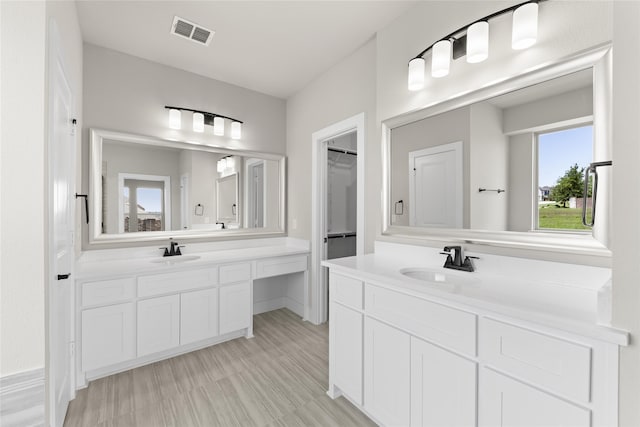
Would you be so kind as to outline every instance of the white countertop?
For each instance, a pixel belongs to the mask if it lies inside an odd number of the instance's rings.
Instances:
[[[76,263],[75,275],[77,280],[87,280],[100,278],[162,273],[166,272],[197,268],[203,268],[211,264],[226,263],[291,255],[309,255],[309,250],[303,247],[293,246],[276,245],[270,246],[224,249],[196,252],[184,251],[182,256],[199,256],[199,259],[171,264],[166,264],[154,262],[156,260],[162,259],[161,252],[154,256],[98,260],[93,255],[89,261],[81,259]]]
[[[515,318],[622,345],[628,345],[628,333],[611,327],[598,325],[598,299],[597,290],[559,282],[529,279],[526,270],[517,275],[501,275],[494,272],[464,272],[441,268],[441,264],[437,265],[420,265],[405,257],[400,256],[390,256],[386,254],[371,254],[330,260],[321,263],[332,271],[346,273],[376,285],[381,285],[410,294],[449,304],[467,306],[468,310],[474,308]],[[442,272],[446,275],[471,278],[473,282],[460,285],[430,282],[409,278],[399,272],[406,268],[425,268]]]

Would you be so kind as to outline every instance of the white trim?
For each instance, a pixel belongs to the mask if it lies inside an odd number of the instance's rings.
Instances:
[[[263,167],[263,227],[267,227],[267,222],[266,218],[267,214],[267,171],[266,160],[262,159],[249,158],[245,162],[244,175],[245,177],[244,184],[244,225],[248,228],[256,228],[249,225],[249,214],[251,213],[249,207],[251,205],[249,202],[252,195],[253,197],[252,186],[252,179],[249,179],[251,170],[255,167],[261,164]]]
[[[409,173],[412,174],[409,178],[409,194],[412,200],[416,200],[415,196],[415,158],[426,156],[452,151],[455,153],[455,165],[456,169],[455,184],[455,201],[456,205],[455,216],[455,224],[456,228],[463,228],[463,213],[464,209],[463,194],[463,141],[449,143],[418,150],[412,151],[408,153],[409,159]],[[410,209],[410,226],[415,226],[416,210],[416,203],[411,202],[409,207]]]
[[[565,233],[487,231],[483,230],[455,229],[415,228],[391,225],[390,218],[391,211],[389,162],[390,158],[390,131],[394,128],[457,108],[578,71],[593,68],[594,95],[597,100],[594,104],[594,133],[594,152],[598,154],[593,160],[610,160],[610,139],[611,73],[611,43],[605,44],[583,51],[556,62],[543,64],[474,91],[460,94],[442,102],[437,101],[420,109],[387,119],[381,123],[382,129],[383,173],[382,236],[383,240],[392,239],[439,242],[482,245],[527,250],[530,257],[543,256],[542,252],[552,252],[558,255],[558,263],[577,255],[611,258],[609,230],[610,191],[602,194],[603,203],[598,203],[598,222],[593,229],[593,236],[588,236]],[[600,188],[610,188],[611,183],[607,178],[610,172],[604,170]]]
[[[33,370],[11,375],[0,378],[0,425],[39,425],[45,423],[45,372],[44,368],[40,368]]]
[[[357,148],[357,205],[356,252],[358,256],[364,254],[364,199],[365,113],[363,112],[315,132],[312,135],[312,227],[311,250],[311,279],[309,296],[311,300],[304,303],[310,305],[310,321],[316,325],[327,321],[326,315],[328,304],[327,294],[328,290],[325,270],[321,265],[321,261],[326,258],[324,241],[323,243],[326,206],[325,188],[327,156],[326,144],[327,140],[356,130]]]
[[[119,233],[124,233],[124,181],[129,179],[147,181],[163,182],[164,186],[163,193],[163,219],[165,231],[168,231],[172,229],[171,222],[171,183],[170,176],[164,176],[140,174],[128,173],[118,173],[118,198],[119,202],[118,209],[118,227]],[[137,217],[137,194],[136,197],[136,206],[132,206],[136,211],[136,219]],[[130,216],[132,207],[130,203],[130,212]],[[131,192],[128,197],[131,199]]]
[[[180,219],[181,223],[180,225],[181,229],[185,230],[191,228],[191,221],[190,198],[190,173],[183,173],[180,177],[179,185],[180,191]]]

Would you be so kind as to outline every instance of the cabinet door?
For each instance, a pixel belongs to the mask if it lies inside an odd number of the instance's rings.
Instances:
[[[419,339],[411,337],[411,426],[431,426],[435,427],[456,426],[476,426],[476,380],[477,364],[469,360]]]
[[[213,288],[200,291],[197,291],[181,294],[180,305],[180,344],[186,344],[214,337],[218,334],[218,288]]]
[[[234,285],[224,286],[220,288],[220,334],[236,331],[249,327],[250,323],[251,304],[250,297],[250,288],[251,282],[244,282]]]
[[[82,311],[82,370],[87,371],[125,361],[135,357],[135,320],[133,303],[127,303],[86,310]]]
[[[364,407],[373,417],[383,425],[392,426],[408,426],[410,421],[410,335],[372,319],[365,318],[365,335],[364,378],[365,394]]]
[[[333,358],[333,378],[334,384],[357,404],[362,405],[363,385],[362,381],[363,369],[362,363],[363,345],[363,314],[335,303],[331,305],[332,315],[332,322],[333,346],[331,350]]]
[[[162,351],[179,346],[179,321],[180,295],[171,295],[169,296],[149,299],[138,302],[138,334],[137,338],[138,350],[137,352],[139,357],[145,355]]]
[[[488,427],[503,426],[535,427],[542,426],[590,426],[590,410],[573,404],[566,401],[490,370],[485,368],[481,370],[479,394],[479,425]]]

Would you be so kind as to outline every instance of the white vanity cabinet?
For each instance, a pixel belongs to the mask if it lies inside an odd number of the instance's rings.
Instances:
[[[473,307],[404,291],[400,286],[377,280],[373,284],[361,279],[355,271],[330,271],[330,366],[329,395],[334,398],[342,394],[382,426],[536,426],[547,425],[602,426],[617,425],[617,368],[618,348],[616,344],[505,316]],[[345,371],[358,372],[361,365],[363,376],[338,374]],[[364,330],[363,339],[359,327],[362,322]],[[357,351],[362,341],[362,352]]]
[[[144,271],[138,275],[133,271],[127,276],[111,277],[106,273],[98,279],[80,280],[77,287],[78,315],[77,333],[79,354],[77,358],[77,387],[84,387],[87,381],[239,337],[253,337],[253,282],[256,277],[255,271],[266,277],[284,273],[299,273],[305,287],[307,276],[307,254],[286,252],[284,256],[272,256],[256,259],[244,256],[235,262],[190,264],[177,263],[175,268],[164,268],[162,273],[152,272],[148,266],[143,264]]]

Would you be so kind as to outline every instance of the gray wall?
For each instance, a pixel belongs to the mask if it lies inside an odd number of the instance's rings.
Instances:
[[[93,127],[170,139],[182,140],[209,145],[284,154],[286,149],[285,136],[286,113],[284,100],[232,85],[90,44],[84,44],[84,92],[83,105],[84,115],[82,155],[82,190],[88,190],[88,129]],[[172,130],[168,128],[168,113],[164,105],[180,106],[207,111],[233,117],[243,121],[242,140],[231,140],[228,131],[225,137],[214,136],[212,132],[196,133],[191,130],[191,123],[187,121],[187,115],[183,114],[183,130]],[[88,249],[88,228],[83,224],[83,248]]]

